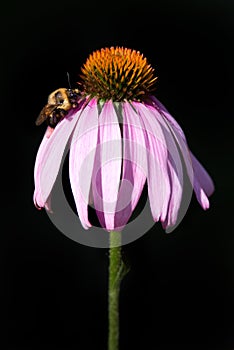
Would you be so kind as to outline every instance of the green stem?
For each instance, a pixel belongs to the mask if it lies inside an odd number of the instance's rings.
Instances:
[[[108,299],[109,305],[109,327],[108,346],[108,350],[119,350],[119,299],[120,285],[121,281],[125,275],[128,271],[128,269],[125,265],[122,260],[121,253],[121,232],[111,231],[110,234],[109,264],[109,292],[108,296],[109,300]]]

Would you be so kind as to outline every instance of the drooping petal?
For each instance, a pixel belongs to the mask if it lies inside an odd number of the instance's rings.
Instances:
[[[133,105],[137,110],[140,117],[143,123],[145,132],[145,139],[148,152],[147,151],[148,161],[148,175],[147,173],[148,191],[152,215],[155,221],[158,221],[160,218],[163,222],[166,219],[168,206],[170,197],[170,182],[168,174],[168,153],[166,141],[163,133],[161,125],[152,113],[151,110],[142,104],[134,101]]]
[[[160,123],[165,139],[167,147],[168,153],[168,171],[170,182],[170,191],[171,191],[169,203],[167,211],[167,216],[162,222],[164,229],[175,225],[178,217],[178,214],[181,204],[183,189],[183,169],[181,159],[176,143],[169,127],[162,115],[154,108],[150,108],[155,118]]]
[[[191,151],[190,154],[194,171],[195,175],[201,186],[204,190],[207,196],[211,196],[214,191],[214,186],[213,182],[211,178],[207,172],[201,164],[192,153]]]
[[[207,196],[196,177],[194,177],[194,181],[193,185],[197,200],[204,210],[210,209],[209,208],[210,204]]]
[[[145,138],[143,125],[139,117],[136,112],[128,102],[123,104],[123,156],[123,161],[121,182],[116,210],[115,221],[115,226],[120,229],[124,227],[128,221],[139,200],[146,180],[147,172],[147,152],[145,142]]]
[[[154,96],[151,96],[151,98],[154,103],[154,107],[163,114],[164,117],[168,120],[170,124],[173,128],[173,130],[176,130],[180,135],[182,139],[187,143],[185,135],[181,127],[178,123],[171,115],[164,105]]]
[[[204,210],[208,209],[209,207],[208,193],[212,193],[214,188],[212,181],[209,176],[205,176],[205,179],[202,179],[202,168],[198,164],[195,159],[191,159],[191,153],[188,147],[185,135],[182,129],[179,125],[162,104],[155,97],[151,97],[155,104],[155,108],[159,109],[160,111],[168,122],[168,124],[179,146],[184,160],[189,178],[192,185],[194,189],[195,194],[198,201]],[[205,185],[207,191],[204,191],[203,185]]]
[[[47,201],[52,189],[59,171],[60,166],[64,151],[70,136],[80,115],[80,111],[75,112],[71,113],[58,124],[52,133],[47,130],[41,143],[37,154],[35,163],[34,172],[34,180],[35,184],[34,197],[34,203],[38,208],[45,207],[49,209]]]
[[[81,222],[84,228],[88,229],[91,225],[88,219],[88,207],[90,195],[91,182],[97,143],[98,127],[98,114],[97,103],[95,99],[92,99],[82,112],[80,116],[79,121],[75,127],[71,140],[69,162],[69,171],[71,186],[76,205],[77,211]]]
[[[171,188],[171,194],[169,202],[167,215],[164,221],[162,221],[162,225],[166,230],[167,228],[175,225],[177,221],[178,217],[178,215],[181,204],[183,188],[183,178],[182,165],[181,168],[178,173],[178,167],[179,161],[174,161],[169,155],[168,168],[169,173]],[[175,165],[174,163],[176,163],[176,167]]]
[[[98,135],[98,143],[97,147],[92,180],[92,186],[94,205],[101,225],[109,231],[115,229],[115,225],[114,221],[120,181],[122,158],[122,143],[119,123],[112,101],[109,101],[104,104],[99,118]]]

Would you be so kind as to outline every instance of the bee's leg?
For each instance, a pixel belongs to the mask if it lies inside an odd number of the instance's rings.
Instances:
[[[48,125],[54,128],[57,125],[61,118],[60,117],[60,113],[56,108],[52,113],[48,119]]]
[[[69,100],[72,106],[72,108],[76,108],[78,105],[77,100],[78,102],[78,98],[77,94],[73,94],[73,96],[71,96]]]
[[[60,118],[60,120],[64,118],[68,113],[69,112],[63,109],[58,109]]]
[[[68,93],[69,99],[70,104],[71,102],[72,108],[74,108],[78,107],[78,92],[77,94],[74,90],[70,90]]]
[[[50,117],[48,118],[48,122],[49,126],[54,127],[59,123],[57,122],[59,122],[57,113],[54,111]]]

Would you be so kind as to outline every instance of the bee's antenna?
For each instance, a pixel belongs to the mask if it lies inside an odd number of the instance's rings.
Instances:
[[[68,72],[67,71],[67,76],[69,88],[71,89],[70,76]]]

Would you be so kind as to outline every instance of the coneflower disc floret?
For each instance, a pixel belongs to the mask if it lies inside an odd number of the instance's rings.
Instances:
[[[143,55],[138,51],[120,47],[113,47],[109,48],[105,48],[96,51],[91,54],[81,69],[82,73],[81,75],[83,92],[91,97],[95,97],[99,99],[106,100],[121,101],[125,100],[132,101],[130,100],[140,101],[153,90],[153,86],[157,78],[158,77],[154,77],[154,70]]]

